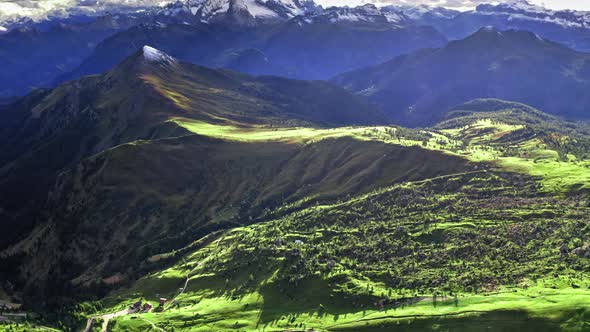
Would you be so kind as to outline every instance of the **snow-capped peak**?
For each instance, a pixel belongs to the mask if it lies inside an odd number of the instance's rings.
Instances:
[[[212,22],[223,18],[240,16],[243,20],[249,18],[259,20],[285,20],[293,17],[318,11],[321,7],[317,6],[313,0],[178,0],[177,2],[169,5],[160,11],[161,15],[171,17],[178,16],[189,17],[201,22]]]
[[[490,33],[500,34],[500,33],[496,28],[496,27],[489,25],[490,26],[485,26],[481,28],[482,33],[483,32]]]
[[[145,45],[142,49],[144,59],[148,62],[159,63],[171,64],[176,62],[176,59],[168,55],[163,52],[152,47],[147,45]]]
[[[501,5],[507,8],[511,8],[516,10],[533,11],[538,11],[538,12],[547,10],[544,7],[533,4],[527,0],[513,0],[506,2]]]
[[[567,10],[553,10],[537,5],[526,0],[514,0],[498,4],[482,4],[476,7],[476,13],[483,15],[498,15],[507,16],[509,20],[527,20],[537,22],[549,23],[565,27],[580,28],[586,28],[590,27],[590,12]]]
[[[299,21],[300,25],[304,24],[319,23],[370,23],[396,25],[401,25],[409,19],[406,16],[392,7],[377,7],[372,4],[366,4],[355,7],[350,7],[346,6],[342,7],[329,7],[320,12],[301,17]]]
[[[382,7],[382,11],[388,9],[403,13],[405,15],[409,18],[415,20],[421,20],[426,16],[430,16],[434,17],[441,18],[451,19],[460,13],[460,11],[444,8],[446,7],[440,7],[425,5],[402,5],[396,4]]]

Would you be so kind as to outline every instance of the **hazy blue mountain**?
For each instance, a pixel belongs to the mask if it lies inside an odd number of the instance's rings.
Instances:
[[[485,26],[493,26],[501,30],[515,29],[532,31],[547,39],[559,42],[577,50],[590,51],[590,12],[570,10],[553,10],[532,4],[525,0],[513,0],[497,4],[482,4],[477,6],[475,10],[453,13],[443,8],[431,7],[398,7],[398,9],[419,23],[433,26],[443,33],[450,39],[462,39]]]
[[[429,124],[439,120],[449,108],[472,99],[491,97],[522,102],[552,114],[570,118],[589,118],[590,96],[586,93],[590,87],[590,54],[575,51],[563,45],[546,40],[531,32],[514,30],[501,31],[489,26],[462,40],[453,41],[443,48],[421,50],[411,54],[401,56],[385,63],[337,76],[334,81],[356,93],[367,97],[384,107],[385,111],[402,123],[417,125]]]
[[[520,0],[497,5],[483,4],[471,11],[461,12],[438,7],[418,6],[387,6],[378,8],[372,5],[323,8],[310,1],[181,0],[163,7],[150,7],[139,13],[129,13],[127,8],[121,8],[121,13],[96,17],[84,15],[53,19],[37,23],[24,20],[13,30],[0,36],[0,60],[7,68],[0,76],[0,96],[23,94],[35,87],[45,87],[86,74],[93,74],[108,70],[143,44],[150,43],[186,61],[214,67],[225,67],[253,74],[269,74],[308,79],[325,79],[340,73],[383,62],[395,56],[424,48],[443,46],[447,39],[462,39],[485,26],[493,26],[501,30],[514,29],[531,31],[546,39],[555,41],[581,51],[590,50],[590,15],[584,12],[551,10]]]
[[[382,62],[394,56],[426,47],[438,47],[446,44],[446,38],[431,27],[415,25],[403,15],[382,15],[373,5],[354,8],[329,8],[321,12],[295,17],[280,23],[246,26],[223,23],[167,24],[142,24],[112,36],[98,45],[93,53],[75,70],[59,79],[61,81],[110,69],[117,63],[132,53],[137,45],[149,43],[185,61],[215,67],[225,67],[252,74],[267,74],[306,79],[326,79],[338,73]],[[242,58],[245,53],[249,54],[248,59]],[[256,50],[255,54],[246,50]]]
[[[45,87],[50,86],[56,77],[70,71],[79,66],[83,59],[92,53],[96,45],[105,38],[118,31],[124,30],[144,20],[144,15],[106,15],[77,21],[74,17],[69,20],[59,19],[55,22],[45,22],[23,26],[12,30],[5,34],[0,35],[0,62],[2,66],[0,73],[0,96],[22,95],[37,87]]]

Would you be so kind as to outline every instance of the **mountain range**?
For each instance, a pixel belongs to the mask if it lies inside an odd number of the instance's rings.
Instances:
[[[586,13],[547,10],[524,1],[481,5],[467,12],[421,6],[320,7],[309,0],[187,0],[165,5],[99,16],[60,17],[47,22],[23,22],[0,37],[0,103],[0,331],[283,331],[585,331],[590,317],[590,112],[590,53],[585,52]]]
[[[475,10],[459,13],[450,19],[444,16],[429,15],[428,11],[421,22],[433,25],[450,39],[460,39],[475,32],[483,26],[493,26],[501,30],[515,29],[520,30],[526,30],[536,33],[544,38],[558,42],[580,51],[590,51],[589,39],[590,13],[581,11],[567,10],[551,10],[531,3],[525,0],[517,0],[501,3],[496,5],[490,4],[479,4]]]
[[[590,79],[590,55],[572,50],[563,45],[544,39],[532,32],[515,30],[500,31],[492,27],[486,27],[464,39],[451,42],[443,48],[427,49],[400,56],[382,64],[339,75],[333,81],[360,95],[365,96],[379,105],[399,123],[410,125],[428,125],[439,121],[450,108],[475,98],[497,98],[522,102],[559,116],[575,119],[588,119],[590,101],[586,96]]]
[[[134,12],[123,11],[119,13],[96,17],[83,17],[75,16],[37,23],[24,23],[0,36],[0,60],[9,65],[0,77],[0,96],[22,95],[36,87],[49,87],[83,75],[100,73],[111,68],[145,44],[154,45],[180,59],[212,67],[223,67],[254,74],[269,74],[304,79],[328,79],[340,73],[384,62],[396,56],[420,49],[443,46],[449,40],[465,38],[485,26],[493,26],[500,30],[514,29],[531,31],[546,39],[561,43],[579,51],[589,51],[587,20],[588,15],[584,12],[548,10],[521,0],[497,5],[483,4],[471,11],[461,12],[436,7],[414,6],[371,6],[323,8],[309,1],[266,1],[200,1],[188,0]]]

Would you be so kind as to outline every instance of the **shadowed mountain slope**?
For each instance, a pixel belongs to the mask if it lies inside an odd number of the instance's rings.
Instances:
[[[108,70],[133,53],[139,45],[149,44],[170,54],[181,60],[210,67],[228,68],[255,75],[275,75],[300,79],[327,79],[339,73],[382,62],[394,56],[426,47],[439,47],[445,44],[447,39],[432,27],[415,25],[407,22],[401,25],[397,22],[381,21],[343,21],[326,19],[322,13],[314,16],[299,16],[280,24],[248,27],[239,27],[221,24],[198,24],[188,25],[180,24],[158,25],[142,24],[116,34],[98,44],[93,53],[78,68],[60,77],[58,82]]]
[[[77,22],[73,20],[54,18],[44,28],[42,23],[36,24],[31,22],[25,27],[12,30],[5,34],[0,34],[0,63],[4,69],[0,72],[0,97],[22,95],[29,93],[32,89],[51,86],[55,78],[74,70],[81,64],[86,57],[90,56],[98,43],[115,33],[123,31],[143,21],[142,15],[108,15],[92,18],[87,22]]]
[[[332,201],[347,195],[355,195],[395,183],[463,172],[468,168],[468,163],[460,158],[425,151],[419,148],[408,148],[376,142],[365,142],[350,138],[327,139],[305,145],[276,142],[232,142],[191,135],[186,137],[136,142],[116,147],[84,160],[60,176],[58,184],[52,191],[47,220],[35,228],[27,238],[3,252],[3,258],[19,257],[17,278],[29,292],[54,290],[56,294],[66,291],[64,285],[79,287],[106,287],[102,280],[118,274],[134,280],[143,267],[143,261],[153,255],[181,248],[202,237],[217,231],[261,221],[271,210],[286,205],[306,206],[318,201]]]
[[[85,283],[101,275],[113,274],[105,281],[118,281],[121,288],[104,298],[99,313],[116,312],[140,299],[156,305],[162,296],[175,299],[152,312],[119,316],[111,326],[115,332],[148,327],[222,330],[231,325],[253,332],[261,328],[284,330],[307,328],[350,331],[396,330],[436,330],[441,326],[468,330],[522,327],[527,330],[569,330],[581,325],[588,310],[588,281],[585,272],[590,264],[590,248],[586,240],[590,227],[585,218],[588,212],[588,175],[590,143],[581,141],[583,126],[569,124],[524,104],[494,99],[481,99],[457,106],[445,121],[433,128],[413,130],[396,127],[364,127],[354,135],[296,144],[279,141],[238,142],[195,136],[136,143],[111,149],[104,163],[95,158],[84,161],[59,187],[69,209],[61,208],[65,228],[80,226],[76,231],[92,245],[60,255],[82,263],[85,252],[93,252],[97,262],[104,262],[102,250],[118,253],[112,261],[91,267],[73,281]],[[108,243],[83,231],[87,226],[90,234],[127,234],[131,237]],[[167,241],[180,245],[196,240],[180,249],[164,252]],[[35,254],[23,266],[27,269],[40,265]],[[576,142],[583,150],[568,150],[567,142]],[[175,174],[152,171],[173,166]],[[56,238],[78,240],[64,232]],[[191,220],[180,219],[176,213],[192,216]],[[91,225],[97,220],[109,230]],[[129,248],[136,241],[149,244]],[[150,238],[164,231],[156,241]],[[210,187],[212,177],[218,185]]]
[[[522,102],[554,115],[571,118],[590,118],[587,110],[590,100],[586,92],[590,84],[590,55],[574,51],[562,45],[545,40],[532,33],[524,31],[499,31],[493,28],[484,28],[465,39],[451,42],[443,48],[419,51],[415,53],[398,57],[386,63],[337,76],[333,81],[383,106],[387,112],[401,122],[412,125],[434,124],[453,106],[477,98],[498,98]]]
[[[330,83],[302,81],[273,77],[253,77],[225,70],[215,70],[183,63],[153,48],[147,46],[106,74],[69,82],[51,91],[39,91],[19,101],[6,114],[13,123],[3,128],[3,155],[2,191],[3,212],[11,217],[15,231],[3,238],[2,262],[9,272],[8,277],[29,294],[42,295],[57,299],[71,288],[83,287],[100,292],[110,285],[109,277],[135,278],[144,267],[140,262],[155,254],[177,249],[213,232],[256,222],[319,202],[335,201],[346,195],[356,195],[395,183],[463,172],[471,167],[465,159],[437,152],[374,141],[360,129],[351,127],[331,129],[320,127],[383,123],[386,118],[361,99]],[[242,133],[242,140],[224,136],[228,128]],[[268,133],[268,138],[256,139],[256,131]],[[31,212],[31,219],[24,219],[20,211]]]
[[[39,90],[9,106],[2,112],[0,166],[0,199],[2,206],[1,213],[21,227],[33,221],[32,217],[18,217],[23,210],[33,214],[34,207],[42,204],[57,172],[73,165],[81,159],[115,146],[140,139],[184,136],[189,132],[168,120],[180,118],[246,127],[257,125],[281,125],[285,126],[306,125],[328,126],[379,123],[386,121],[385,117],[362,100],[329,83],[298,81],[269,77],[258,78],[222,70],[214,70],[182,63],[151,47],[145,47],[111,71],[103,75],[87,77],[66,83],[53,90]]]

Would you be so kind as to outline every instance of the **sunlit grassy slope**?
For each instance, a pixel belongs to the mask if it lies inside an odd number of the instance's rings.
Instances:
[[[281,141],[304,142],[315,139],[342,137],[343,136],[358,136],[366,130],[364,127],[347,127],[328,129],[323,129],[307,127],[291,127],[275,128],[267,126],[237,126],[217,124],[180,118],[170,120],[170,121],[194,133],[223,139],[241,141],[247,142],[252,141]]]
[[[166,330],[194,331],[315,329],[357,331],[362,328],[395,327],[401,325],[410,330],[420,329],[435,330],[439,325],[464,326],[465,330],[521,326],[523,330],[553,331],[559,328],[584,330],[590,307],[587,251],[586,241],[590,227],[582,218],[588,211],[588,201],[576,199],[554,199],[534,194],[536,186],[523,177],[502,173],[474,172],[474,173],[399,185],[336,204],[309,208],[277,220],[232,230],[193,252],[168,269],[146,276],[129,289],[114,294],[104,301],[107,312],[125,306],[141,296],[155,303],[160,295],[176,299],[174,304],[166,305],[163,312],[121,318],[115,323],[114,330],[141,330],[147,328],[148,320]],[[190,278],[186,291],[175,297],[186,278]],[[522,188],[511,184],[526,181]],[[403,206],[410,199],[413,205]]]
[[[225,139],[241,141],[283,141],[304,143],[329,138],[348,136],[364,140],[376,140],[404,146],[416,146],[462,156],[471,161],[478,162],[491,163],[500,169],[527,174],[541,178],[545,190],[563,193],[573,190],[590,190],[590,160],[566,153],[562,159],[559,147],[551,146],[537,133],[531,133],[525,124],[511,124],[495,119],[482,117],[460,127],[438,130],[429,129],[423,130],[410,130],[398,127],[348,127],[321,129],[304,127],[292,128],[276,128],[261,126],[234,126],[214,124],[179,118],[170,120],[193,133]],[[560,139],[565,141],[574,139],[562,134]]]
[[[234,230],[211,244],[186,257],[182,262],[171,268],[142,279],[130,290],[115,294],[105,302],[110,311],[109,303],[119,303],[120,299],[126,299],[120,308],[141,296],[155,302],[158,295],[174,296],[177,287],[189,279],[187,292],[177,297],[177,304],[168,306],[164,312],[139,316],[161,324],[167,329],[185,327],[189,330],[221,330],[233,328],[237,320],[239,326],[246,330],[292,328],[303,325],[332,330],[361,327],[370,322],[379,325],[385,322],[399,324],[400,320],[406,324],[418,319],[428,319],[438,315],[480,314],[494,310],[524,310],[532,317],[555,320],[568,325],[567,320],[585,312],[588,306],[588,282],[583,279],[583,275],[542,279],[536,282],[524,279],[514,287],[496,287],[481,294],[438,290],[438,296],[432,296],[433,289],[389,288],[387,283],[366,278],[345,258],[329,270],[319,266],[318,272],[288,283],[282,282],[281,273],[286,266],[283,255],[298,249],[306,259],[313,254],[313,247],[336,229],[305,232],[293,230],[287,234],[282,226],[276,233],[282,244],[271,238],[267,243],[272,243],[271,247],[257,247],[265,242],[254,239],[261,234],[267,235],[281,221]],[[117,323],[119,328],[124,329],[141,323],[135,317],[126,317]],[[257,258],[251,258],[249,263],[237,261],[255,253]],[[527,313],[513,318],[527,320]],[[454,227],[470,227],[461,222]],[[555,326],[555,322],[548,321],[546,327]],[[387,300],[382,308],[378,301]],[[361,230],[352,229],[346,232],[354,233]],[[278,258],[270,255],[274,251]]]
[[[454,118],[434,128],[413,130],[397,127],[291,128],[213,124],[178,118],[170,120],[193,133],[244,143],[277,142],[300,145],[312,145],[328,138],[344,137],[404,146],[415,146],[465,158],[475,166],[459,173],[398,183],[358,195],[348,195],[328,204],[310,206],[297,202],[266,212],[264,222],[218,232],[181,250],[154,256],[149,261],[161,267],[104,299],[99,313],[118,311],[141,297],[157,305],[159,297],[174,299],[155,312],[122,316],[111,322],[112,331],[295,331],[312,329],[320,331],[403,331],[439,330],[446,331],[553,331],[558,330],[587,331],[590,326],[590,226],[586,217],[590,213],[588,148],[581,130],[563,131],[561,124],[540,126],[539,114],[528,111],[524,119],[506,110],[492,113],[480,113]]]

